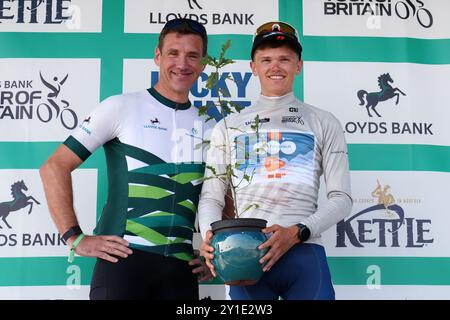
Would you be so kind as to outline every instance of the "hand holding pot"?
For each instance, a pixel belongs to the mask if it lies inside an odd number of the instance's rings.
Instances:
[[[262,230],[263,233],[273,233],[271,237],[261,245],[257,248],[261,250],[265,248],[270,248],[268,252],[258,261],[262,264],[266,263],[263,269],[264,272],[268,271],[278,260],[281,256],[287,252],[292,246],[299,242],[297,235],[298,229],[296,225],[286,228],[282,227],[276,224]]]
[[[211,261],[214,257],[214,248],[209,244],[211,244],[211,240],[213,236],[213,234],[210,230],[206,232],[205,239],[204,239],[201,245],[200,252],[201,256],[205,257],[205,262],[214,278],[216,277],[216,272],[215,274],[214,266]]]
[[[212,279],[212,275],[210,271],[210,270],[206,264],[203,256],[200,256],[200,254],[199,250],[194,250],[194,254],[195,258],[189,261],[189,266],[193,267],[192,272],[197,275],[198,279],[198,281],[202,282],[211,280]]]

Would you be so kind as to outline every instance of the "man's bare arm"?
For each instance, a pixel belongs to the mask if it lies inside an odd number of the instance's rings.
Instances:
[[[65,145],[61,145],[40,168],[40,173],[43,183],[47,201],[51,216],[60,234],[63,234],[72,226],[78,225],[78,221],[74,210],[71,172],[80,166],[83,161]],[[126,258],[132,252],[128,247],[128,242],[122,238],[117,236],[86,236],[78,245],[75,251],[79,255],[95,257],[101,258],[108,261],[117,262],[118,260],[115,256]],[[67,242],[70,247],[77,236],[71,236]]]
[[[61,145],[49,158],[40,169],[40,173],[43,184],[50,213],[55,224],[60,234],[65,232],[71,227],[78,224],[77,218],[73,206],[73,196],[71,172],[81,165],[82,160],[67,147],[65,145]],[[73,236],[69,240],[74,241]]]

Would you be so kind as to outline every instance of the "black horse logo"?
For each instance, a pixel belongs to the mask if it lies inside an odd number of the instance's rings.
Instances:
[[[192,1],[198,8],[198,9],[202,10],[203,9],[197,2],[197,0],[188,0],[188,2],[190,9],[194,9],[193,5],[192,7]]]
[[[7,223],[6,219],[11,212],[19,210],[25,207],[30,206],[28,213],[29,214],[31,213],[33,206],[33,202],[29,200],[33,200],[37,205],[41,204],[34,197],[25,195],[22,191],[23,190],[27,191],[28,189],[25,184],[23,180],[14,183],[11,187],[11,192],[13,199],[12,201],[0,203],[0,217],[9,229],[13,228]],[[2,229],[1,224],[0,229]]]
[[[381,90],[382,91],[369,93],[363,89],[358,91],[357,95],[360,101],[360,105],[364,105],[365,101],[363,99],[364,95],[366,95],[366,102],[367,100],[366,108],[369,116],[372,117],[372,115],[370,112],[370,108],[375,112],[378,117],[382,116],[377,112],[375,108],[380,101],[384,101],[392,98],[397,96],[396,102],[396,106],[399,102],[399,91],[403,96],[407,95],[398,88],[394,88],[388,83],[392,83],[393,81],[389,73],[379,75],[378,80],[378,84]]]
[[[159,122],[158,118],[155,118],[155,120],[150,120],[152,124],[160,124],[160,120]]]

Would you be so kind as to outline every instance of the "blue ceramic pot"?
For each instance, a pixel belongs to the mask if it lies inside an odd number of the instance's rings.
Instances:
[[[259,250],[257,247],[267,240],[266,235],[260,231],[266,227],[267,220],[247,218],[234,219],[218,221],[211,224],[214,236],[211,243],[214,249],[214,258],[212,262],[219,277],[227,284],[233,284],[239,281],[244,281],[248,284],[256,283],[263,274],[262,266],[259,261],[265,254],[267,250]]]

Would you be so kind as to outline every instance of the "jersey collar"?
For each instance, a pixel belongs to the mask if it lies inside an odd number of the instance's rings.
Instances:
[[[191,102],[189,101],[185,103],[179,103],[168,99],[163,96],[159,93],[152,87],[146,90],[157,100],[161,103],[173,109],[178,110],[186,110],[190,108],[191,104]]]
[[[294,103],[296,100],[295,95],[294,97],[293,91],[282,96],[275,97],[271,97],[265,96],[261,94],[258,99],[258,105],[263,105],[267,107],[275,107],[288,104]]]

